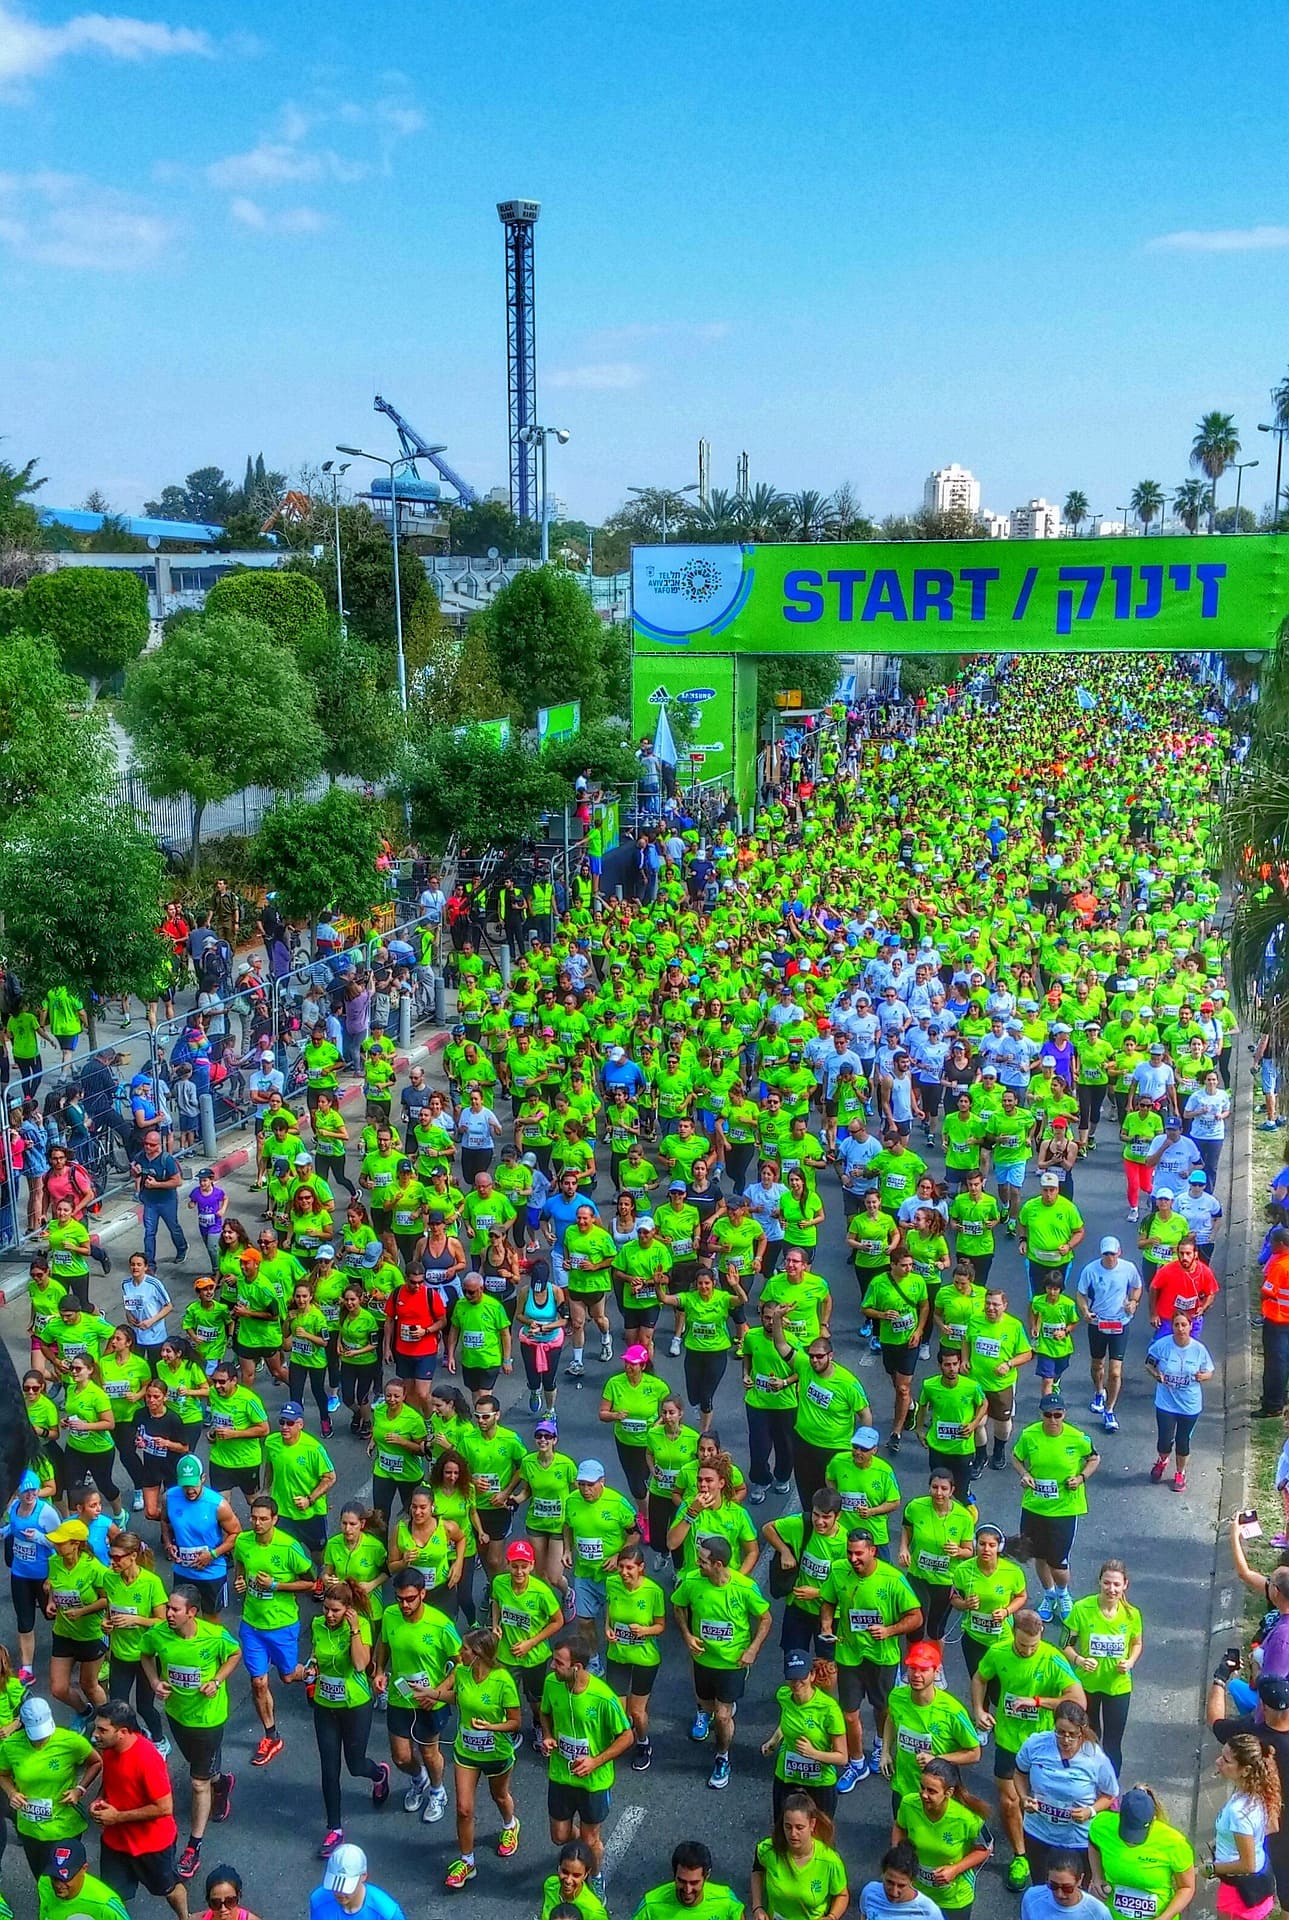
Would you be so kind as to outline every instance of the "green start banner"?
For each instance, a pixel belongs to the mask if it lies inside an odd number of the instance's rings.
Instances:
[[[700,653],[966,653],[1028,651],[1261,651],[1273,648],[1279,626],[1289,613],[1289,536],[1122,536],[1034,541],[644,547],[632,551],[633,638],[636,655]]]

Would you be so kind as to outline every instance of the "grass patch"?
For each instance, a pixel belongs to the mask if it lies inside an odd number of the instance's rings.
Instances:
[[[1255,1117],[1252,1143],[1251,1206],[1254,1228],[1251,1245],[1252,1256],[1246,1278],[1251,1357],[1251,1388],[1255,1401],[1260,1398],[1260,1294],[1262,1274],[1257,1258],[1264,1236],[1266,1195],[1272,1179],[1283,1163],[1286,1132],[1264,1133],[1258,1130],[1258,1117]],[[1281,1530],[1281,1499],[1275,1488],[1275,1469],[1286,1434],[1281,1419],[1253,1420],[1250,1453],[1250,1503],[1258,1510],[1264,1538],[1249,1545],[1250,1563],[1270,1572],[1279,1560],[1279,1552],[1270,1545],[1270,1537]],[[1262,1610],[1255,1595],[1245,1589],[1245,1620],[1252,1626],[1261,1620]],[[1260,1117],[1261,1103],[1258,1099],[1254,1115]]]

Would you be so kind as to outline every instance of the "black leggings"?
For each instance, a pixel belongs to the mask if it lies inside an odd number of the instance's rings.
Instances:
[[[293,1361],[288,1367],[288,1393],[292,1400],[303,1402],[306,1383],[323,1419],[328,1417],[328,1391],[325,1367],[308,1367]]]
[[[353,1778],[377,1781],[382,1777],[381,1767],[369,1758],[367,1752],[374,1705],[369,1701],[362,1705],[342,1708],[314,1706],[313,1715],[315,1736],[319,1757],[326,1826],[333,1830],[341,1826],[341,1761]]]
[[[343,1404],[352,1412],[362,1405],[370,1408],[371,1401],[381,1388],[380,1368],[377,1363],[358,1365],[347,1362],[340,1362],[339,1388]]]
[[[460,1168],[463,1184],[471,1187],[477,1174],[488,1171],[493,1161],[493,1152],[492,1148],[480,1149],[461,1148]],[[548,1158],[550,1150],[548,1146],[547,1150]]]
[[[632,1497],[639,1509],[643,1504],[647,1493],[648,1472],[645,1447],[626,1446],[620,1439],[614,1439],[619,1462]]]
[[[530,1392],[543,1391],[552,1395],[556,1392],[559,1363],[564,1342],[557,1346],[546,1345],[543,1349],[546,1364],[544,1373],[539,1373],[537,1366],[537,1355],[539,1350],[535,1344],[519,1339],[518,1344]]]
[[[916,1595],[923,1614],[923,1624],[912,1637],[919,1640],[926,1638],[941,1640],[951,1611],[950,1602],[951,1587],[947,1585],[933,1585],[909,1573],[907,1578]]]
[[[319,1151],[316,1155],[316,1166],[318,1174],[333,1190],[342,1185],[352,1197],[356,1194],[356,1188],[345,1172],[345,1153],[333,1155]]]
[[[1179,1463],[1189,1457],[1193,1432],[1200,1414],[1175,1414],[1156,1407],[1155,1412],[1157,1431],[1157,1450],[1162,1459],[1175,1450]]]
[[[686,1395],[690,1403],[704,1413],[712,1411],[716,1393],[727,1368],[730,1349],[726,1348],[714,1352],[685,1349],[684,1368]]]
[[[109,1672],[109,1699],[129,1702],[132,1689],[136,1709],[151,1739],[157,1743],[163,1736],[162,1723],[155,1696],[140,1661],[121,1658],[113,1655],[110,1659]]]
[[[667,1555],[667,1535],[670,1528],[675,1522],[678,1510],[670,1498],[651,1492],[647,1495],[647,1515],[649,1530],[649,1544],[657,1555]],[[679,1549],[671,1554],[673,1568],[678,1578],[681,1571],[683,1559],[683,1549]]]
[[[1087,1716],[1092,1729],[1117,1774],[1121,1772],[1123,1742],[1132,1697],[1131,1692],[1108,1694],[1085,1689]]]
[[[1080,1129],[1090,1132],[1095,1129],[1100,1119],[1104,1100],[1107,1092],[1107,1082],[1094,1085],[1081,1085],[1076,1089],[1078,1104],[1078,1122]]]
[[[112,1473],[113,1449],[94,1452],[77,1451],[69,1446],[65,1456],[69,1491],[78,1489],[86,1479],[92,1479],[99,1492],[115,1512],[118,1493]]]

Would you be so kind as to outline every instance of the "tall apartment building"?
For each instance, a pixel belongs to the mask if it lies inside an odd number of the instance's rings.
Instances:
[[[1015,539],[1046,539],[1061,537],[1061,514],[1058,506],[1041,498],[1033,498],[1028,503],[1013,510],[1010,517],[1010,538]]]
[[[945,512],[955,510],[964,510],[973,515],[979,514],[981,494],[980,483],[969,470],[954,463],[931,473],[924,485],[924,509],[929,512]]]

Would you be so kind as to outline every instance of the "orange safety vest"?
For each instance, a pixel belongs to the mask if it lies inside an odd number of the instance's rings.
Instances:
[[[1278,1253],[1269,1260],[1265,1269],[1261,1292],[1261,1310],[1264,1321],[1277,1325],[1289,1325],[1289,1254]]]

